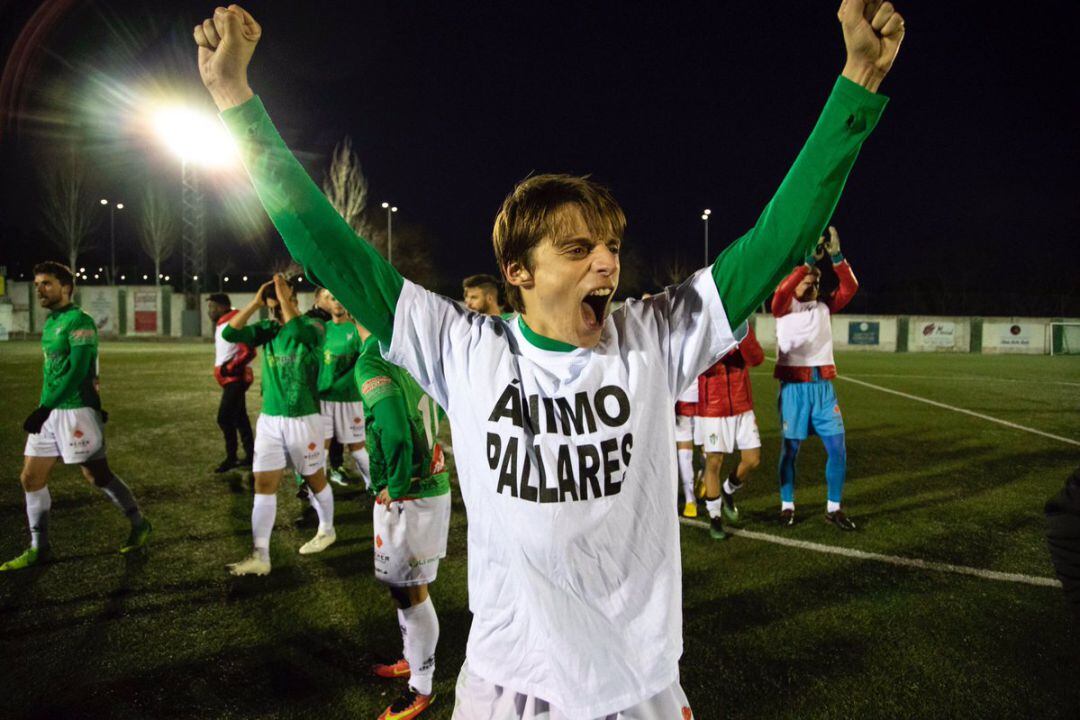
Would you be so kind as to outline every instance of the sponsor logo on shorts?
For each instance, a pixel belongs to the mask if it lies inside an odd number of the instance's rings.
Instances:
[[[381,535],[377,534],[375,538],[375,543],[377,548],[381,548],[383,544],[383,542],[381,538]]]
[[[838,404],[835,404],[833,410],[834,414],[840,414],[841,412]]]
[[[84,435],[84,433],[80,430],[76,428],[73,433],[74,438],[79,439],[81,439]]]
[[[355,417],[352,419],[353,425],[358,425],[362,424],[362,419],[359,417]]]
[[[308,450],[313,452],[317,447],[318,446],[314,443],[309,443],[308,448]]]
[[[715,433],[711,433],[709,437],[710,444],[714,444],[718,443],[718,435]]]
[[[688,707],[684,706],[681,710],[683,720],[693,720],[693,715],[691,709]]]

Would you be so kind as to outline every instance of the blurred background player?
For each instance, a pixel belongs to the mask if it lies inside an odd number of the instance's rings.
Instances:
[[[262,374],[263,407],[257,422],[253,468],[255,487],[252,515],[253,551],[249,557],[228,567],[233,575],[267,575],[271,569],[269,542],[276,515],[276,493],[285,469],[290,465],[300,473],[310,488],[319,523],[317,535],[300,548],[301,555],[322,552],[337,539],[333,524],[334,506],[333,495],[324,473],[323,424],[318,402],[318,378],[323,329],[315,320],[299,315],[294,285],[280,273],[264,284],[250,303],[233,316],[222,333],[228,342],[241,342],[252,347],[264,346]],[[247,327],[248,319],[265,305],[274,317]]]
[[[210,320],[215,323],[215,359],[214,376],[222,390],[217,417],[217,421],[224,437],[226,457],[215,469],[215,473],[223,473],[240,466],[250,466],[254,452],[254,440],[246,405],[246,393],[253,381],[253,373],[250,363],[256,355],[254,349],[242,343],[232,343],[225,340],[222,335],[225,326],[238,311],[232,308],[229,296],[224,293],[214,293],[207,298],[207,313]],[[238,457],[238,434],[246,455],[242,459]]]
[[[813,432],[821,438],[828,456],[825,470],[828,493],[826,521],[847,532],[856,528],[841,507],[842,493],[846,475],[846,450],[844,424],[831,379],[837,375],[833,357],[831,315],[845,307],[856,293],[858,284],[850,266],[841,253],[838,232],[830,225],[828,241],[823,236],[815,254],[806,256],[805,262],[779,284],[772,301],[772,312],[776,319],[778,359],[773,376],[780,380],[780,401],[782,448],[779,469],[781,501],[780,523],[787,528],[795,523],[794,485],[796,460],[800,445]],[[829,254],[839,282],[837,290],[819,301],[820,270],[814,264],[825,252]]]
[[[695,518],[698,514],[695,491],[695,477],[693,463],[695,432],[695,416],[697,412],[698,386],[695,382],[677,398],[675,409],[675,433],[679,478],[683,489],[684,503],[682,515],[688,518]]]
[[[503,313],[498,300],[499,288],[498,282],[493,276],[485,274],[477,274],[464,279],[463,284],[464,302],[467,308],[472,311],[494,316]]]
[[[436,441],[442,410],[421,389],[406,371],[386,361],[380,354],[378,340],[357,324],[356,329],[365,336],[360,360],[356,363],[355,380],[361,392],[369,441],[372,483],[377,494],[373,512],[375,576],[387,586],[398,607],[398,618],[403,640],[403,658],[392,664],[375,665],[372,672],[384,678],[409,678],[409,689],[384,712],[381,718],[412,718],[424,710],[433,699],[432,686],[439,629],[438,619],[427,588],[435,580],[440,559],[445,557],[450,514],[450,484],[441,447]]]
[[[323,291],[321,299],[332,319],[325,327],[326,334],[322,350],[322,363],[319,376],[319,396],[325,431],[325,445],[329,456],[330,444],[335,440],[351,454],[357,472],[369,490],[371,485],[368,454],[365,445],[365,429],[359,389],[356,383],[354,371],[362,346],[361,335],[344,308],[328,291]],[[327,467],[331,478],[344,485],[344,474],[340,465]]]
[[[51,497],[47,484],[58,457],[66,464],[79,464],[85,478],[105,493],[111,502],[125,514],[131,524],[130,534],[119,552],[128,553],[145,546],[152,530],[126,484],[113,473],[107,462],[104,435],[105,414],[101,409],[98,387],[98,333],[93,318],[72,302],[75,276],[67,266],[49,260],[33,267],[35,289],[40,305],[49,311],[42,330],[42,348],[44,357],[42,390],[38,406],[22,424],[28,435],[24,453],[24,466],[19,479],[23,488],[31,539],[31,546],[19,556],[0,565],[0,571],[20,570],[48,560],[50,548],[48,531]]]
[[[705,455],[704,479],[706,506],[710,516],[710,533],[714,539],[726,539],[722,521],[737,525],[740,517],[733,496],[742,487],[750,472],[760,464],[760,437],[754,413],[749,368],[762,364],[765,356],[752,328],[748,327],[746,335],[737,347],[728,353],[698,378],[695,426],[695,439],[703,447]],[[721,485],[720,474],[725,454],[733,454],[737,447],[740,453],[738,464]]]

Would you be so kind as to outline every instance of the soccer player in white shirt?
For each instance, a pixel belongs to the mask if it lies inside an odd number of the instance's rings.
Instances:
[[[849,57],[809,140],[754,228],[684,283],[646,301],[631,301],[609,313],[619,277],[619,256],[626,217],[607,190],[582,177],[539,175],[520,183],[502,205],[493,233],[496,257],[506,280],[508,301],[520,314],[511,321],[473,313],[404,279],[343,221],[287,149],[247,82],[247,67],[263,29],[240,7],[220,8],[194,30],[201,76],[238,144],[258,194],[293,256],[384,345],[388,361],[402,366],[447,413],[453,428],[461,489],[469,519],[469,596],[473,622],[456,695],[455,718],[692,718],[677,675],[681,651],[681,584],[672,408],[677,396],[738,341],[734,331],[816,241],[835,206],[848,172],[887,101],[875,92],[896,57],[904,24],[891,5],[845,0],[839,13]]]

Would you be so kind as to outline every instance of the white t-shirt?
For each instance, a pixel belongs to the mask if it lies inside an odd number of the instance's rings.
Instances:
[[[629,301],[606,318],[600,342],[594,349],[544,350],[527,340],[517,321],[475,314],[406,280],[396,306],[393,339],[386,358],[406,369],[447,412],[453,431],[460,486],[468,514],[469,603],[474,616],[467,648],[470,671],[495,684],[546,700],[572,718],[594,718],[628,708],[667,688],[676,680],[682,651],[681,572],[672,408],[676,397],[697,380],[698,375],[736,345],[709,268],[677,287],[644,301]]]
[[[834,364],[830,312],[826,303],[818,301],[802,302],[793,299],[791,309],[789,313],[777,319],[776,328],[778,347],[777,365],[803,367],[819,367]]]
[[[223,338],[223,330],[229,324],[225,322],[217,325],[215,331],[215,367],[219,367],[230,361],[239,351],[237,344],[227,341]],[[230,311],[233,315],[236,311]]]

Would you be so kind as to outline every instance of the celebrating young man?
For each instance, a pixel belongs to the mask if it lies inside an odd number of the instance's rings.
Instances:
[[[331,320],[325,327],[326,334],[322,350],[322,363],[319,376],[319,394],[325,431],[325,443],[328,457],[331,443],[335,440],[350,453],[357,471],[367,488],[371,487],[368,452],[365,445],[365,428],[360,393],[355,381],[354,372],[363,342],[359,332],[344,307],[327,291],[323,301],[329,309]]]
[[[131,523],[130,535],[120,548],[122,554],[145,547],[152,530],[128,487],[111,469],[106,458],[104,431],[105,416],[102,410],[98,389],[98,334],[94,319],[71,301],[75,288],[73,272],[67,266],[48,260],[33,267],[34,283],[40,305],[50,311],[42,330],[42,347],[44,355],[43,384],[38,406],[22,424],[28,434],[21,478],[31,536],[31,546],[17,557],[0,565],[0,571],[20,570],[47,561],[50,555],[49,518],[52,501],[47,483],[57,460],[80,465],[84,477],[103,492]]]
[[[233,575],[267,575],[271,569],[269,543],[276,515],[276,493],[286,468],[291,465],[308,484],[319,520],[317,534],[300,548],[301,555],[321,552],[335,541],[333,494],[324,474],[323,422],[318,405],[318,375],[321,362],[322,326],[299,314],[294,286],[280,273],[260,288],[253,299],[231,319],[223,332],[225,341],[243,343],[253,348],[263,346],[262,377],[263,406],[256,427],[253,467],[255,486],[252,515],[253,551],[249,557],[227,566]],[[248,321],[262,306],[271,309],[272,318],[247,326]]]
[[[828,241],[823,238],[819,248],[830,255],[840,285],[827,297],[819,300],[820,273],[812,253],[778,285],[772,301],[772,312],[776,318],[778,357],[773,376],[780,380],[780,406],[783,444],[779,466],[781,503],[780,522],[784,528],[795,524],[794,480],[796,460],[801,444],[812,432],[820,437],[827,453],[826,476],[828,497],[825,518],[827,522],[844,531],[856,530],[855,525],[840,506],[846,475],[846,446],[843,420],[831,379],[836,377],[830,315],[844,308],[856,293],[858,285],[850,265],[841,253],[838,232],[830,225]]]
[[[510,321],[463,311],[459,304],[406,280],[343,221],[285,146],[247,82],[247,66],[263,30],[238,5],[220,9],[195,29],[201,75],[239,146],[256,190],[294,258],[345,305],[387,350],[386,359],[406,370],[449,415],[468,518],[469,599],[473,617],[464,665],[457,680],[455,718],[691,717],[678,677],[681,637],[681,572],[672,409],[677,396],[737,343],[736,329],[816,241],[832,212],[862,143],[876,124],[887,100],[875,92],[892,64],[903,34],[903,22],[890,3],[845,0],[839,13],[849,58],[802,152],[752,230],[681,285],[644,301],[629,301],[613,312],[609,305],[618,284],[625,215],[609,192],[588,179],[561,175],[536,175],[517,185],[496,217],[492,240],[510,303],[520,315]]]
[[[250,364],[256,354],[253,348],[241,343],[232,343],[225,340],[222,334],[229,321],[238,311],[232,308],[229,296],[224,293],[213,293],[208,297],[207,304],[208,317],[215,325],[215,358],[214,377],[223,390],[216,419],[224,437],[226,452],[225,460],[215,468],[215,473],[224,473],[241,465],[250,466],[254,452],[254,438],[246,406],[246,393],[253,381],[253,373]],[[243,459],[238,458],[238,435],[246,453]]]
[[[445,556],[450,514],[450,483],[441,448],[436,439],[442,411],[404,370],[386,361],[380,353],[378,340],[358,324],[356,329],[365,336],[360,360],[355,365],[355,381],[361,392],[369,440],[373,488],[377,493],[373,513],[375,578],[386,585],[398,606],[398,620],[403,639],[403,657],[395,663],[374,666],[374,673],[385,678],[409,678],[409,690],[389,706],[380,718],[413,718],[431,704],[439,622],[427,588],[436,578],[439,562]]]

